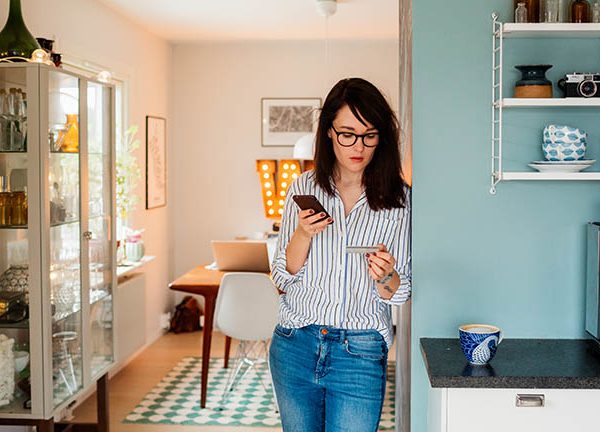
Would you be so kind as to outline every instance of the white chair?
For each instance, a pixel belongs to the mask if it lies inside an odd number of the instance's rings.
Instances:
[[[251,369],[259,364],[266,364],[266,375],[270,381],[270,369],[268,361],[268,344],[277,321],[279,302],[279,295],[276,288],[270,278],[265,273],[228,273],[223,276],[218,293],[215,311],[215,319],[216,325],[222,333],[239,341],[235,359],[230,371],[224,391],[220,406],[223,407],[228,397],[232,393],[236,386]],[[267,387],[263,381],[264,373],[260,381],[267,392]],[[276,400],[274,400],[275,409],[277,410]]]

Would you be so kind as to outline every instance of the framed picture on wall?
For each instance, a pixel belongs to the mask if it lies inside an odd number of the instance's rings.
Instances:
[[[264,147],[289,147],[294,146],[295,142],[301,137],[305,135],[316,131],[318,115],[321,104],[321,98],[261,98],[262,112],[262,134],[261,145]]]
[[[151,209],[164,206],[166,205],[166,190],[167,186],[166,179],[166,118],[151,116],[146,116],[146,209]]]

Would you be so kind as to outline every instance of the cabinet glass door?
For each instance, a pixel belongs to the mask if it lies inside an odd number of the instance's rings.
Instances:
[[[112,205],[112,169],[111,156],[112,152],[111,89],[97,83],[89,82],[87,91],[88,111],[88,172],[89,202],[89,255],[90,269],[89,274],[90,300],[91,358],[91,374],[93,379],[113,362],[113,303],[112,299],[113,285],[112,227],[111,223]]]
[[[82,386],[82,329],[80,256],[81,250],[80,213],[79,95],[79,79],[53,70],[49,75],[49,155],[48,192],[50,211],[50,275],[52,314],[52,364],[54,405],[57,405],[76,393]]]
[[[0,69],[0,413],[15,413],[28,412],[30,408],[31,390],[30,386],[29,313],[29,259],[28,182],[27,175],[30,159],[27,150],[27,94],[26,69],[16,67]]]

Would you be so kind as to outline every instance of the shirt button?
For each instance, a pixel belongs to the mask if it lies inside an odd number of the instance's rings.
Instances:
[[[328,330],[324,328],[321,329],[321,333],[322,335],[326,335],[328,334]]]

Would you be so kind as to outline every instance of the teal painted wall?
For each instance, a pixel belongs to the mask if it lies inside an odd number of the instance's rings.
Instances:
[[[414,188],[413,197],[413,261],[412,432],[426,432],[428,382],[419,346],[420,337],[457,337],[457,325],[469,322],[493,323],[503,328],[507,338],[584,338],[585,224],[591,220],[600,220],[600,182],[501,182],[496,197],[489,194],[490,182],[491,14],[495,9],[504,20],[512,19],[512,1],[448,0],[414,0],[413,5]],[[505,112],[507,169],[524,169],[529,161],[541,159],[541,130],[546,123],[565,123],[581,127],[589,133],[588,157],[600,159],[600,111],[536,109]],[[513,65],[546,63],[556,65],[547,76],[555,81],[564,73],[575,71],[600,71],[600,42],[593,40],[509,40],[507,45],[505,86],[509,94],[520,73],[511,69]]]

